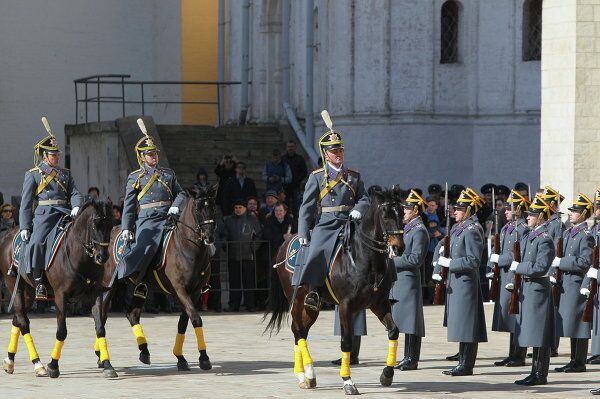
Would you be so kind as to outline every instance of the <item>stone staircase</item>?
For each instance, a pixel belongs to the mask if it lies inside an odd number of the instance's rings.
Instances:
[[[193,185],[198,168],[203,167],[208,173],[210,182],[214,183],[218,180],[213,171],[224,154],[230,153],[247,164],[247,174],[255,181],[259,194],[264,193],[265,185],[260,178],[265,161],[271,159],[272,149],[277,148],[285,152],[285,142],[287,138],[276,125],[225,126],[216,128],[211,126],[193,125],[156,125],[156,128],[172,169],[174,169],[182,186],[187,187]]]

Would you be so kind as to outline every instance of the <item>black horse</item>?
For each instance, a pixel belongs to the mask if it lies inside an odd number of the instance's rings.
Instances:
[[[144,280],[151,291],[161,290],[167,293],[175,295],[184,309],[180,315],[173,353],[178,360],[177,365],[179,370],[190,370],[189,364],[183,355],[183,345],[187,325],[190,320],[194,328],[199,352],[199,365],[204,371],[212,368],[206,349],[202,320],[196,308],[196,303],[207,286],[210,275],[210,259],[214,249],[215,221],[215,187],[207,187],[189,190],[179,219],[173,218],[168,222],[174,230],[166,256],[166,260],[163,268],[148,273]],[[139,361],[150,365],[150,354],[147,341],[140,323],[140,318],[144,300],[135,296],[127,311],[126,316],[130,323],[140,351]],[[119,281],[98,298],[92,311],[98,328],[103,332],[106,321],[108,308],[119,284],[125,284],[127,281]],[[113,252],[114,242],[120,233],[120,228],[115,228],[112,234],[110,249],[111,254],[104,278],[105,288],[109,285],[117,266]],[[96,347],[96,353],[99,357],[98,366],[103,367],[101,356]]]
[[[19,230],[15,229],[3,237],[0,243],[0,269],[5,277],[10,290],[16,289],[14,304],[14,315],[12,325],[11,341],[9,345],[8,356],[4,361],[4,370],[9,373],[14,372],[14,361],[18,339],[18,333],[22,334],[27,345],[36,375],[55,378],[60,375],[59,362],[63,345],[67,336],[66,315],[66,303],[71,300],[91,303],[102,290],[102,282],[105,264],[108,258],[108,243],[112,226],[112,203],[97,201],[88,201],[82,207],[80,212],[67,231],[53,262],[53,266],[45,274],[54,294],[57,322],[56,342],[46,371],[41,363],[30,332],[30,324],[27,314],[32,308],[35,295],[33,284],[26,276],[20,279],[15,288],[15,278],[7,275],[8,271],[12,264],[12,242]],[[109,359],[105,363],[104,374],[108,377],[117,377]],[[103,331],[97,330],[97,336],[107,357],[108,351]]]
[[[346,394],[359,394],[350,377],[349,357],[352,345],[352,319],[361,309],[371,309],[388,330],[389,348],[387,362],[380,379],[381,385],[388,386],[392,383],[396,358],[397,341],[399,332],[392,319],[389,293],[395,279],[395,271],[389,260],[390,251],[403,251],[400,199],[396,191],[389,190],[381,192],[375,191],[370,195],[370,207],[358,225],[351,240],[351,251],[341,253],[334,262],[330,276],[330,288],[323,298],[328,303],[339,303],[341,334],[342,364],[340,374],[344,381],[343,387]],[[316,388],[316,378],[312,359],[309,353],[306,341],[310,329],[319,314],[302,306],[308,290],[303,286],[298,288],[293,299],[292,274],[286,269],[287,249],[291,237],[278,250],[273,281],[271,288],[268,311],[271,315],[266,331],[278,331],[288,311],[292,314],[292,331],[295,339],[294,356],[294,372],[298,379],[300,388]]]

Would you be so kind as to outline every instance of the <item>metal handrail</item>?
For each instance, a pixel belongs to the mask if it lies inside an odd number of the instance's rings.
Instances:
[[[75,124],[79,124],[79,103],[85,103],[85,123],[89,122],[89,114],[88,103],[97,103],[97,122],[100,122],[101,116],[101,104],[122,104],[122,116],[126,117],[126,104],[136,104],[141,105],[141,114],[145,116],[145,104],[181,104],[204,105],[216,105],[218,113],[218,125],[222,125],[223,122],[221,112],[220,100],[223,89],[228,86],[239,85],[243,82],[237,81],[174,81],[126,80],[132,76],[127,74],[99,74],[76,79],[74,80],[75,92]],[[217,86],[216,101],[190,101],[174,100],[145,100],[144,87],[154,85],[188,85]],[[117,85],[121,86],[121,96],[101,96],[101,85]],[[140,90],[140,100],[126,100],[125,91],[125,86],[139,86]],[[96,86],[96,96],[90,96],[89,94],[89,86]],[[83,98],[79,98],[79,86],[84,84],[84,94]]]

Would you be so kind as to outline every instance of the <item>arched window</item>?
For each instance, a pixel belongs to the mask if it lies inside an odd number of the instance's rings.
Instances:
[[[441,11],[441,46],[440,63],[445,64],[458,62],[459,12],[459,4],[453,0],[448,0],[443,5]]]
[[[542,0],[525,0],[523,7],[523,61],[537,61],[541,60],[542,23]]]

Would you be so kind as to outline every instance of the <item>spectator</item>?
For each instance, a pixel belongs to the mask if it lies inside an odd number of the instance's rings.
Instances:
[[[112,208],[112,222],[113,226],[120,226],[121,224],[122,212],[121,208],[117,205],[113,205]]]
[[[290,167],[292,178],[290,183],[284,185],[285,192],[292,215],[297,218],[299,208],[302,201],[302,184],[308,174],[307,166],[304,157],[296,153],[296,142],[293,140],[288,140],[286,144],[286,154],[283,155],[282,159]]]
[[[217,194],[215,199],[216,203],[220,205],[222,202],[222,192],[226,181],[231,177],[235,177],[235,166],[238,160],[230,154],[225,154],[216,167],[214,171],[218,178],[218,185]]]
[[[254,215],[259,221],[261,220],[259,204],[257,197],[251,196],[247,199],[247,212]]]
[[[280,202],[276,204],[273,213],[266,218],[263,236],[265,240],[269,241],[271,249],[271,255],[274,256],[279,248],[283,243],[287,239],[297,232],[297,227],[290,215],[288,213],[288,207]]]
[[[222,212],[225,217],[232,214],[235,199],[242,199],[246,201],[248,197],[256,197],[257,193],[254,181],[250,178],[246,176],[246,164],[243,162],[238,162],[235,169],[235,176],[227,180],[223,188],[221,207]]]
[[[280,189],[282,190],[278,191],[277,196],[278,202],[280,202],[286,204],[287,204],[286,197],[287,199],[286,193],[284,189]]]
[[[99,200],[100,194],[99,188],[95,187],[90,187],[88,188],[88,192],[87,199],[90,200]]]
[[[266,162],[262,174],[263,181],[266,183],[266,190],[273,190],[277,193],[283,188],[283,184],[289,184],[292,180],[291,170],[288,164],[282,161],[280,152],[278,149],[274,149],[272,153],[272,159]]]
[[[230,287],[229,304],[229,308],[225,311],[235,312],[239,311],[242,298],[242,286],[244,301],[247,311],[255,311],[255,291],[256,287],[255,276],[255,247],[254,240],[261,235],[261,228],[257,219],[251,214],[247,213],[246,202],[240,199],[234,203],[234,213],[224,218],[224,230],[226,241],[234,241],[229,244],[227,249],[228,255],[229,289]]]
[[[529,192],[529,186],[523,182],[517,182],[514,187],[514,190],[524,197],[531,200],[531,198]]]
[[[276,191],[270,190],[265,193],[265,203],[261,205],[260,211],[261,223],[264,225],[266,221],[266,217],[270,215],[273,211],[279,199]]]
[[[208,174],[204,168],[200,166],[196,174],[196,181],[194,184],[194,188],[197,189],[202,189],[206,188],[209,184],[208,179]]]
[[[10,204],[4,204],[1,208],[0,229],[0,233],[7,231],[15,227],[16,223],[14,219],[14,207]]]

